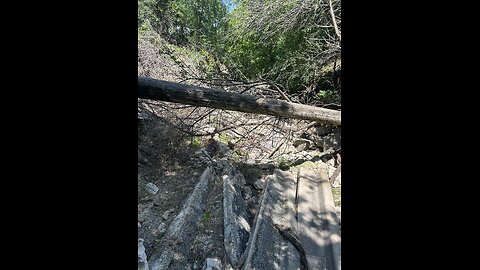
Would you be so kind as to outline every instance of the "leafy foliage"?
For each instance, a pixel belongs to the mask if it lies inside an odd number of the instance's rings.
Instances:
[[[225,56],[235,67],[235,75],[250,78],[258,77],[274,81],[282,86],[291,94],[303,94],[306,98],[321,99],[327,96],[339,101],[340,89],[339,77],[335,70],[340,63],[340,42],[335,32],[328,2],[315,0],[272,0],[268,1],[252,0],[240,1],[239,6],[234,10],[229,18],[230,31],[225,40],[227,51]],[[340,1],[332,1],[332,7],[336,12],[336,23],[340,28]],[[321,94],[328,91],[327,95]]]
[[[202,44],[206,47],[211,47],[216,44],[227,12],[226,7],[221,0],[198,0],[194,1],[186,0],[138,0],[138,25],[139,29],[148,25],[157,32],[169,38],[169,40],[175,43],[184,45],[193,43]]]
[[[220,62],[227,67],[229,76],[234,80],[250,81],[261,80],[273,82],[295,101],[312,104],[340,103],[341,87],[340,75],[341,65],[341,45],[340,41],[341,19],[341,0],[320,1],[316,0],[235,0],[231,1],[221,0],[139,0],[138,19],[139,37],[151,30],[158,32],[170,42],[199,52],[206,61],[204,69],[207,79],[214,78],[219,72]]]

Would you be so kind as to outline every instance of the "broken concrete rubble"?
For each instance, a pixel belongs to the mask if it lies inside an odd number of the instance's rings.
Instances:
[[[206,270],[221,270],[222,268],[222,264],[220,260],[221,259],[215,258],[207,258],[205,262],[205,264],[203,268],[201,269]]]
[[[138,241],[138,270],[149,270],[147,259],[147,255],[145,253],[145,248],[143,244],[144,239],[139,238]]]
[[[312,146],[314,146],[314,144],[311,140],[302,138],[299,138],[293,142],[293,146],[295,147],[297,151],[302,151],[306,150],[311,149]]]
[[[248,254],[250,254],[250,267],[258,267],[255,269],[298,269],[300,259],[292,244],[281,237],[278,233],[273,237],[281,250],[275,253],[275,261],[265,260],[253,253],[263,253],[262,249],[270,245],[262,240],[256,242],[255,247],[249,245],[249,240],[258,220],[253,223],[249,223],[257,211],[247,218],[247,209],[251,201],[257,203],[258,198],[262,193],[271,214],[265,215],[265,209],[263,210],[264,218],[267,222],[257,228],[257,233],[264,234],[270,231],[275,231],[272,221],[276,224],[281,221],[280,206],[271,205],[276,199],[272,195],[272,191],[265,191],[265,185],[273,178],[266,175],[260,164],[253,164],[245,168],[253,168],[250,179],[245,179],[240,172],[227,160],[215,156],[211,161],[212,167],[210,173],[213,178],[218,177],[219,183],[223,184],[223,194],[211,192],[220,196],[220,204],[223,196],[223,209],[218,213],[223,214],[223,234],[216,232],[224,242],[224,250],[220,255],[211,253],[212,246],[211,231],[204,226],[194,220],[205,222],[211,218],[210,214],[205,217],[205,207],[197,207],[200,214],[192,214],[193,219],[187,221],[185,214],[181,212],[174,220],[183,215],[183,220],[187,222],[188,229],[174,222],[169,227],[169,221],[173,218],[172,214],[175,209],[162,210],[157,216],[160,220],[165,222],[154,224],[151,229],[159,239],[158,244],[163,245],[160,255],[154,256],[148,255],[153,258],[149,261],[148,268],[153,270],[166,269],[183,269],[187,267],[194,270],[207,269],[211,270],[218,269],[237,269],[243,266]],[[307,159],[311,160],[326,153],[315,151],[301,151],[296,157],[295,163]],[[188,198],[187,202],[199,200],[201,205],[205,200],[197,196],[195,200]],[[278,262],[283,261],[284,268],[275,268]],[[202,257],[194,257],[202,248],[209,251],[200,252]],[[279,183],[271,186],[276,189],[283,188]],[[161,205],[156,201],[149,204],[156,206]],[[329,160],[331,167],[335,164],[334,160]],[[284,177],[280,177],[286,183],[290,182]],[[204,230],[202,235],[197,230]],[[195,197],[195,191],[190,197]],[[194,247],[194,241],[199,243]],[[184,204],[183,209],[189,208]],[[317,261],[314,265],[321,265]],[[334,265],[330,261],[327,265]],[[276,173],[288,173],[280,171]],[[251,181],[252,177],[256,181]],[[164,193],[164,188],[160,194]],[[314,254],[310,256],[318,256]]]
[[[169,218],[170,213],[173,213],[175,210],[175,208],[172,208],[168,210],[163,213],[162,217],[165,221],[166,220]]]
[[[151,183],[147,183],[146,186],[146,188],[147,192],[153,195],[155,195],[159,190],[159,189],[155,184]]]

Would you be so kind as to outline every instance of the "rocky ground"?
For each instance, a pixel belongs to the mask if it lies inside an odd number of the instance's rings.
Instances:
[[[303,133],[285,143],[285,148],[269,159],[261,159],[261,151],[256,155],[240,158],[237,151],[231,149],[219,140],[217,141],[225,153],[214,153],[210,155],[207,142],[202,142],[201,147],[184,146],[182,151],[179,146],[175,151],[176,158],[168,157],[168,147],[161,147],[177,136],[167,133],[168,128],[159,122],[143,128],[148,130],[139,130],[139,151],[138,188],[138,225],[139,247],[144,250],[144,257],[149,258],[165,251],[170,243],[165,235],[191,195],[202,173],[218,159],[228,160],[232,165],[245,179],[241,189],[241,195],[246,207],[246,221],[252,227],[266,179],[276,168],[285,169],[308,160],[324,160],[328,167],[329,176],[334,175],[339,162],[340,141],[339,130],[330,131],[321,135],[315,127],[309,136]],[[202,213],[198,220],[185,234],[191,234],[191,241],[185,249],[189,249],[173,260],[169,267],[160,269],[209,269],[206,264],[215,265],[219,269],[231,269],[232,266],[225,251],[223,192],[223,178],[217,177],[208,184],[209,189],[202,205]],[[340,215],[341,197],[341,174],[337,175],[332,189],[336,206]],[[262,146],[271,151],[281,143],[269,141],[270,146]]]
[[[152,102],[148,104],[139,100],[138,159],[138,209],[139,269],[233,269],[239,259],[234,250],[245,248],[245,234],[235,236],[235,229],[225,236],[225,227],[229,217],[244,217],[247,224],[231,225],[253,227],[267,180],[277,169],[287,170],[306,161],[321,161],[326,163],[328,175],[331,179],[332,191],[338,215],[341,211],[341,170],[337,170],[341,163],[341,127],[333,127],[301,121],[204,108],[193,108],[162,102]],[[202,62],[191,55],[185,55],[158,37],[139,40],[138,75],[178,82],[189,72],[200,73]],[[225,195],[244,206],[225,209]],[[202,176],[211,169],[209,181],[202,182]],[[224,184],[233,179],[237,186],[230,188]],[[213,139],[216,146],[212,148],[208,139]],[[204,135],[218,131],[212,137]],[[224,211],[233,211],[236,215],[230,215]],[[185,130],[196,133],[188,135]]]

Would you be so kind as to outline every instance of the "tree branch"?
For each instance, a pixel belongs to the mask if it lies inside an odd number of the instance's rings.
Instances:
[[[332,0],[329,0],[330,12],[332,19],[333,24],[334,26],[335,32],[338,37],[341,43],[341,35],[337,25],[334,12],[332,2]]]

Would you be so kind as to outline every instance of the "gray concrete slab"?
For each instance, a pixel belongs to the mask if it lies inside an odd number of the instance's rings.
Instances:
[[[298,231],[299,237],[304,247],[310,269],[340,270],[340,230],[338,226],[338,219],[336,215],[334,203],[330,184],[328,180],[327,167],[323,162],[318,162],[316,167],[300,167],[298,177],[298,196],[297,201]]]
[[[223,200],[224,214],[224,240],[225,250],[231,264],[237,267],[239,267],[241,263],[240,259],[246,248],[251,229],[248,221],[246,205],[242,197],[241,191],[242,189],[242,175],[238,174],[232,175],[226,174],[222,176],[223,180],[223,192],[224,196]]]
[[[295,227],[295,216],[294,212],[296,183],[294,175],[288,172],[284,172],[277,169],[266,185],[262,199],[260,204],[260,208],[255,219],[254,227],[249,240],[249,246],[244,265],[242,269],[252,269],[263,270],[279,269],[296,270],[300,268],[300,262],[299,255],[294,246],[280,235],[274,225],[277,224],[290,228]]]

